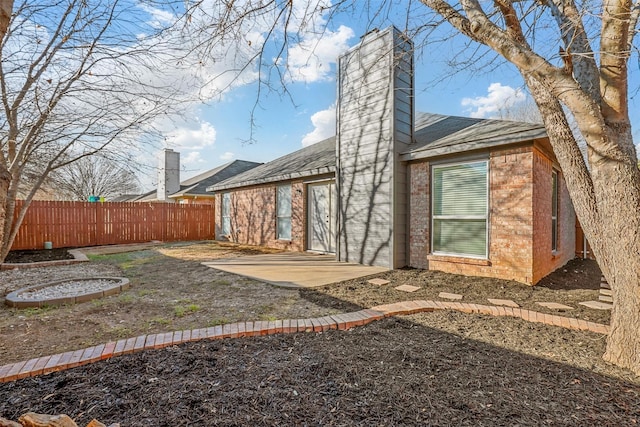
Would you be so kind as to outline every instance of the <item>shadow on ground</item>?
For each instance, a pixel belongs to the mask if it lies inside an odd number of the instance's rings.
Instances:
[[[409,320],[390,318],[346,332],[303,333],[196,343],[120,357],[67,371],[0,385],[0,415],[14,419],[24,412],[65,413],[84,423],[95,417],[108,424],[172,426],[185,425],[522,425],[632,425],[640,418],[640,386],[631,383],[434,329]]]

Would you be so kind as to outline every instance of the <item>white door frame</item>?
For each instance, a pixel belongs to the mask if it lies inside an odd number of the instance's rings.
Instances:
[[[336,219],[335,180],[320,181],[307,184],[307,240],[306,246],[308,251],[327,253],[335,253],[336,247],[336,237],[335,233]],[[322,187],[327,187],[328,193],[328,205],[329,216],[326,220],[326,225],[328,230],[327,242],[323,245],[326,248],[313,247],[314,225],[313,219],[314,217],[314,204],[312,187]]]

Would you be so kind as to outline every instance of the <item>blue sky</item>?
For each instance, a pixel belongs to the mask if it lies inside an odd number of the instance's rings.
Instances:
[[[192,104],[185,118],[175,120],[165,127],[166,136],[163,145],[181,152],[182,180],[234,159],[266,162],[334,134],[334,108],[336,96],[335,61],[342,52],[358,43],[360,36],[366,32],[365,25],[354,23],[350,16],[339,15],[328,24],[329,31],[321,41],[311,36],[288,52],[291,77],[287,86],[294,101],[275,93],[263,93],[258,99],[256,81],[250,77],[241,80],[230,89],[204,103]],[[452,55],[466,41],[460,37],[436,47],[428,46],[416,54],[416,110],[444,114],[479,117],[495,117],[499,108],[528,102],[522,87],[522,81],[514,67],[508,65],[486,72],[455,72],[446,63],[452,58],[441,54],[445,45]],[[640,106],[637,99],[631,98],[630,107],[636,140],[640,140]],[[631,92],[638,88],[638,64],[635,57],[630,63]],[[141,178],[146,189],[156,181],[152,172]],[[251,111],[257,101],[259,105],[253,115],[254,127],[251,133]],[[314,46],[315,57],[309,58],[309,46]],[[151,166],[156,164],[156,159],[150,159]],[[254,143],[243,142],[251,137]]]

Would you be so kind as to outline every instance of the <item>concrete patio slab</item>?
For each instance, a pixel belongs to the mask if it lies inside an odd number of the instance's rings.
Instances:
[[[311,288],[376,274],[388,271],[387,268],[340,262],[337,261],[334,255],[327,255],[307,253],[289,252],[285,253],[253,255],[205,262],[201,263],[206,266],[227,272],[244,276],[279,286],[299,288]]]

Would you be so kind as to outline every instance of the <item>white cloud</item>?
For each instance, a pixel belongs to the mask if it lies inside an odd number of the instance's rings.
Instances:
[[[305,135],[302,140],[302,145],[306,147],[321,141],[335,135],[336,127],[336,106],[335,103],[327,109],[314,113],[311,117],[311,121],[314,127],[313,131]]]
[[[200,125],[194,128],[180,127],[168,133],[165,138],[167,145],[184,150],[199,150],[211,145],[215,144],[216,136],[216,130],[209,122],[203,121],[203,122],[196,123]]]
[[[147,5],[143,3],[139,3],[138,7],[143,10],[149,14],[151,18],[148,22],[149,25],[154,28],[163,28],[163,27],[174,23],[178,17],[174,13]]]
[[[488,118],[492,117],[501,110],[506,109],[526,100],[526,95],[522,90],[508,86],[504,86],[500,83],[492,83],[488,88],[488,92],[487,96],[481,96],[473,98],[463,98],[461,102],[462,106],[467,108],[470,113],[471,117],[478,118]]]
[[[335,64],[337,57],[349,48],[348,41],[354,37],[354,32],[351,28],[341,25],[336,32],[328,31],[322,32],[318,34],[314,33],[310,37],[306,37],[298,44],[292,47],[288,51],[288,69],[290,76],[293,81],[303,81],[307,83],[329,79],[332,68],[332,64]]]
[[[233,159],[234,159],[235,155],[233,152],[226,152],[221,155],[220,154],[220,159],[224,161],[229,161]]]
[[[200,152],[198,151],[191,151],[193,152],[186,153],[186,155],[181,154],[181,159],[180,159],[182,167],[183,166],[193,166],[205,163],[204,159],[202,157]]]

